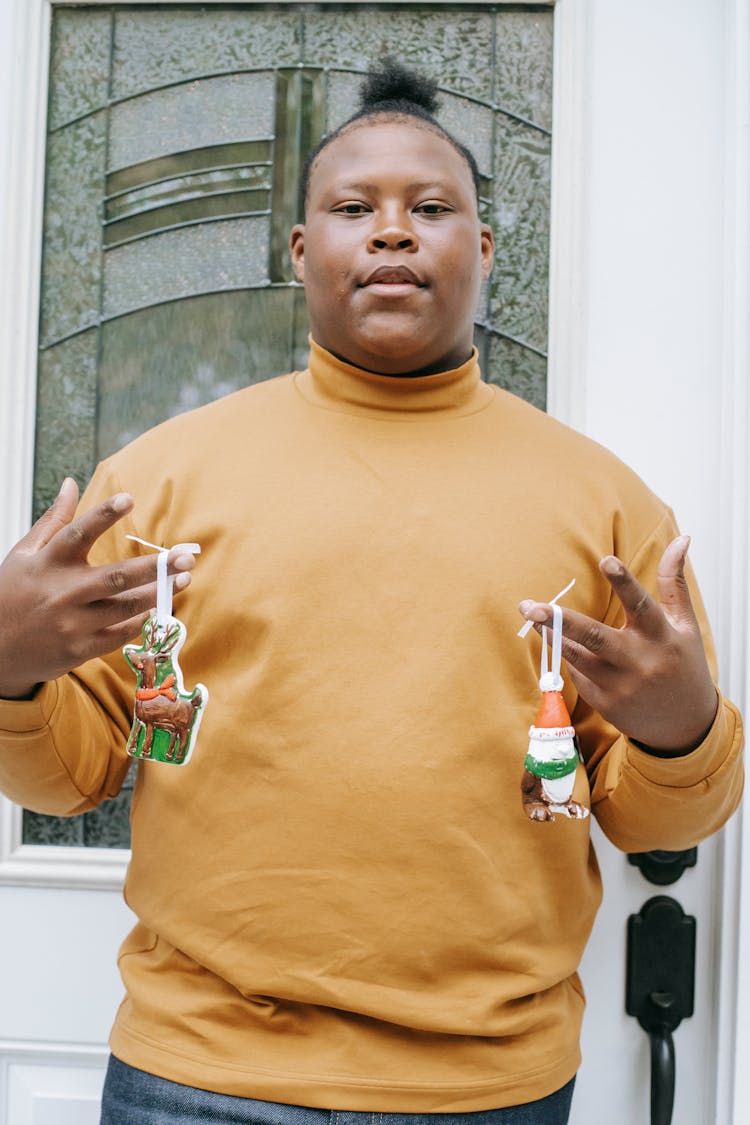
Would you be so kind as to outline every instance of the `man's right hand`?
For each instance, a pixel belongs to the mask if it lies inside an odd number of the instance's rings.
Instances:
[[[80,516],[75,518],[79,492],[75,481],[66,477],[56,500],[0,565],[0,697],[7,699],[29,698],[40,683],[57,678],[87,660],[110,653],[136,636],[156,601],[156,555],[147,555],[103,566],[90,566],[87,555],[97,539],[134,508],[131,496],[120,493]],[[175,591],[186,588],[195,559],[188,553],[169,559],[169,574],[175,574]]]

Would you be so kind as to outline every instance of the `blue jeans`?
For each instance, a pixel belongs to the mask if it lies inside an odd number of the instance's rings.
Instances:
[[[333,1111],[268,1102],[208,1092],[172,1082],[135,1069],[111,1056],[103,1093],[101,1125],[193,1125],[197,1122],[212,1122],[216,1125],[567,1125],[575,1079],[556,1093],[532,1103],[500,1109],[467,1113],[427,1114],[351,1112]]]

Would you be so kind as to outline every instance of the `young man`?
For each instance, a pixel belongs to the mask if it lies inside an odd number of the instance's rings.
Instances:
[[[140,921],[123,945],[120,964],[127,992],[115,1024],[102,1122],[266,1121],[324,1125],[342,1113],[434,1114],[451,1123],[479,1110],[487,1125],[562,1125],[568,1118],[584,998],[576,971],[601,895],[585,819],[532,823],[522,808],[520,785],[529,727],[538,705],[538,646],[516,640],[518,598],[557,590],[576,577],[575,610],[565,610],[566,701],[582,747],[574,795],[627,850],[686,847],[720,826],[739,801],[741,732],[737,711],[717,694],[703,648],[708,635],[698,596],[685,577],[686,544],[665,507],[612,455],[481,379],[472,345],[473,309],[494,257],[493,233],[478,219],[475,166],[469,153],[435,123],[423,84],[391,68],[367,90],[364,110],[324,143],[310,162],[305,223],[291,232],[291,260],[306,290],[312,335],[309,369],[246,390],[159,427],[99,467],[77,516],[72,482],[1,567],[0,784],[15,800],[49,813],[79,813],[117,792],[128,766],[124,745],[132,719],[134,678],[118,649],[136,634],[154,600],[154,556],[134,557],[126,532],[163,545],[194,538],[202,545],[200,577],[178,608],[189,634],[181,660],[187,683],[206,682],[211,696],[195,754],[183,770],[152,762],[140,764],[132,813],[133,854],[125,892]],[[521,612],[538,625],[553,619],[549,605],[527,601]],[[193,559],[178,554],[171,566],[184,590]]]

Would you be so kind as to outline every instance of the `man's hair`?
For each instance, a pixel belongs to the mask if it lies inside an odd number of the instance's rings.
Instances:
[[[450,143],[466,162],[471,173],[478,200],[480,192],[480,176],[476,160],[471,151],[448,132],[434,116],[439,106],[436,81],[414,70],[405,67],[391,57],[385,57],[366,76],[360,88],[360,104],[356,112],[333,132],[324,136],[306,159],[302,174],[301,193],[303,203],[307,201],[311,172],[316,159],[327,146],[351,129],[370,121],[397,121],[404,118],[416,119],[425,128],[437,133]]]

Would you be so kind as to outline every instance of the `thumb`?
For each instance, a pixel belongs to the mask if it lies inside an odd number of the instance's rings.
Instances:
[[[77,484],[73,478],[65,477],[59,492],[52,504],[48,509],[35,523],[23,541],[25,546],[35,551],[39,551],[47,545],[61,529],[71,522],[75,514],[78,502],[79,492]]]
[[[694,625],[696,621],[684,572],[685,561],[691,538],[685,534],[672,541],[666,549],[660,561],[657,573],[657,585],[660,603],[666,615],[674,625]]]

